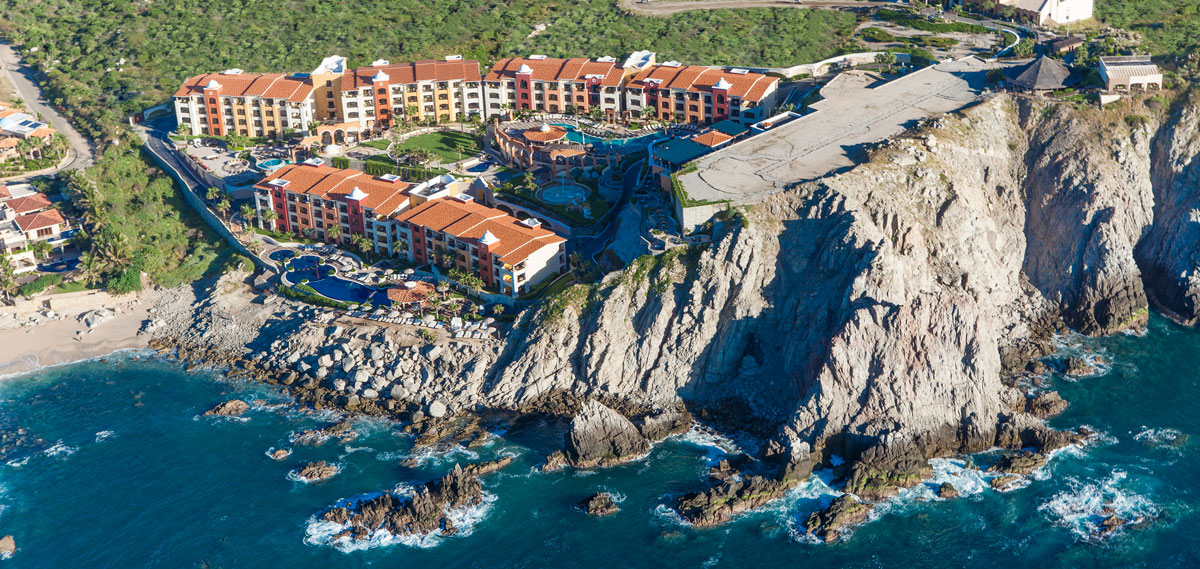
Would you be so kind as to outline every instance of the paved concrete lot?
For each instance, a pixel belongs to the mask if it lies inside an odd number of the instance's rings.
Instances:
[[[974,57],[929,67],[885,84],[875,75],[863,72],[847,72],[836,78],[822,89],[823,100],[812,105],[814,112],[771,131],[760,134],[699,159],[697,171],[679,177],[690,197],[699,200],[729,200],[738,205],[755,203],[793,183],[816,179],[853,166],[863,146],[897,135],[914,126],[917,120],[961,109],[982,96],[986,87],[985,74],[991,65]]]

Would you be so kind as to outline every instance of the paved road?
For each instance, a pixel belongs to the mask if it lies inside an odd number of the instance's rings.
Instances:
[[[25,106],[30,109],[41,113],[43,118],[47,122],[67,139],[74,153],[74,157],[63,169],[75,170],[90,167],[94,162],[94,155],[91,143],[85,138],[55,109],[43,98],[38,84],[37,71],[22,64],[15,50],[8,43],[0,43],[0,64]]]

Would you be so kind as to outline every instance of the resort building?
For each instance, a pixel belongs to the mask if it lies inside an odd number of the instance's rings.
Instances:
[[[176,115],[179,124],[192,135],[210,134],[220,136],[232,133],[253,137],[281,137],[287,130],[306,131],[315,118],[312,81],[308,75],[291,75],[246,73],[239,69],[232,69],[217,73],[198,75],[187,80],[174,96]]]
[[[33,190],[31,186],[21,185],[0,189],[0,251],[7,254],[17,273],[22,273],[34,270],[38,264],[30,246],[35,242],[46,241],[56,246],[63,244],[71,235],[69,224],[46,196]]]
[[[474,202],[473,198],[465,194],[426,201],[396,217],[400,248],[397,254],[415,264],[433,263],[447,270],[455,268],[479,277],[486,286],[498,288],[502,294],[514,297],[529,292],[530,288],[547,279],[561,274],[567,266],[565,245],[566,239],[545,228],[535,219],[520,220],[504,212]]]
[[[1002,13],[1007,10],[1011,10],[1018,19],[1040,25],[1055,24],[1067,24],[1091,19],[1094,11],[1094,0],[965,0],[965,4],[979,9],[991,4],[993,13]]]
[[[427,200],[456,195],[468,190],[469,184],[447,175],[414,185],[393,175],[373,176],[357,170],[327,167],[321,159],[312,159],[303,163],[281,167],[255,185],[255,205],[260,217],[267,209],[275,212],[274,229],[298,234],[328,242],[346,242],[355,235],[361,235],[372,242],[376,251],[383,254],[392,253],[395,232],[391,230],[391,217]]]
[[[313,84],[314,120],[321,122],[333,123],[341,121],[344,114],[342,107],[341,87],[342,79],[347,69],[347,59],[342,56],[334,55],[325,58],[320,65],[308,75]]]
[[[1158,66],[1153,63],[1149,55],[1137,55],[1135,56],[1116,56],[1100,58],[1100,74],[1105,83],[1106,90],[1110,92],[1117,91],[1132,91],[1136,86],[1144,90],[1151,88],[1162,88],[1163,75]]]
[[[47,124],[28,112],[9,103],[0,102],[0,162],[6,162],[13,159],[38,159],[42,157],[42,151],[44,146],[50,143],[56,131]]]
[[[529,110],[548,113],[565,113],[592,114],[596,108],[608,120],[615,120],[620,116],[621,106],[620,89],[625,77],[615,58],[603,57],[596,59],[577,58],[565,59],[550,58],[543,55],[532,55],[526,58],[508,58],[497,61],[484,79],[485,108],[484,115],[488,117],[498,116],[511,110]]]
[[[382,60],[375,61],[369,66],[359,67],[341,77],[340,96],[341,122],[358,125],[362,129],[383,130],[401,122],[413,122],[421,120],[440,122],[460,121],[471,115],[483,115],[483,101],[479,63],[475,60],[466,60],[459,56],[448,56],[442,61],[432,60],[395,64]]]
[[[624,109],[628,118],[655,118],[677,122],[705,124],[730,118],[746,126],[770,116],[775,106],[778,93],[778,79],[742,69],[723,70],[699,66],[686,66],[674,61],[648,67],[636,73],[623,87]]]

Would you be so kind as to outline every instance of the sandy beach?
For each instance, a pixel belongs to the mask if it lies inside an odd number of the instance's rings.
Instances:
[[[28,308],[23,310],[8,307],[9,314],[0,315],[0,377],[24,373],[45,367],[75,362],[103,356],[119,350],[146,348],[150,336],[138,334],[159,294],[157,291],[144,291],[136,295],[117,297],[97,292],[80,306],[52,310]],[[107,309],[116,313],[113,317],[90,329],[80,316],[96,309]]]

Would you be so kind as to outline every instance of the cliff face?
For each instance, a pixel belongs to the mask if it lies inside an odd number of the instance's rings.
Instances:
[[[1063,323],[1088,334],[1108,333],[1144,322],[1148,300],[1186,319],[1195,319],[1199,289],[1197,154],[1200,149],[1200,111],[1186,104],[1160,128],[1155,118],[1128,121],[1116,111],[1051,107],[1000,97],[932,123],[873,152],[870,162],[846,173],[796,187],[724,224],[713,244],[703,251],[642,260],[594,288],[578,287],[523,319],[482,388],[481,400],[497,406],[525,406],[556,392],[623,400],[653,408],[684,400],[701,408],[734,410],[779,433],[778,442],[821,458],[836,453],[850,459],[900,454],[928,456],[990,447],[1014,425],[1031,425],[1024,396],[1001,380],[1003,371],[1043,353],[1046,338]]]

